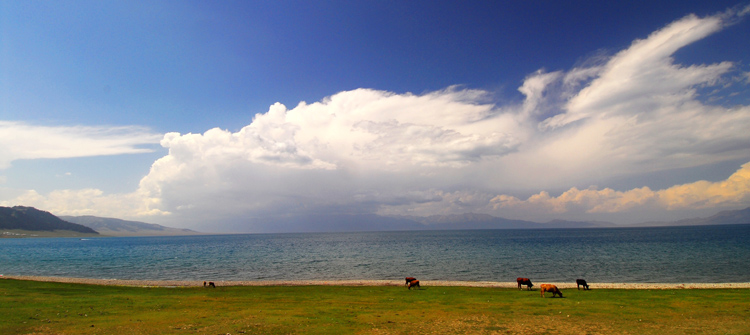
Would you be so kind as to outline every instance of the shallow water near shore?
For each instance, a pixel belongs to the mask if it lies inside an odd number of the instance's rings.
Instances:
[[[134,280],[213,280],[236,281],[376,279],[395,279],[410,275],[424,280],[513,282],[519,276],[534,278],[536,282],[565,282],[580,278],[599,283],[735,283],[750,282],[750,225],[726,225],[721,226],[584,229],[502,230],[376,232],[220,235],[171,237],[61,238],[0,239],[0,274]]]

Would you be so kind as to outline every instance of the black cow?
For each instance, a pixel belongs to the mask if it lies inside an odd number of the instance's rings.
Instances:
[[[583,279],[576,279],[577,288],[580,290],[580,286],[583,286],[584,288],[584,290],[590,290],[589,286],[585,280]]]

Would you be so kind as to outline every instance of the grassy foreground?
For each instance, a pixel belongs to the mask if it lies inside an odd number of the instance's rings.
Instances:
[[[0,334],[286,334],[290,333],[311,334],[351,333],[366,334],[501,334],[516,333],[581,334],[623,333],[640,334],[688,334],[693,333],[750,334],[750,289],[681,290],[564,290],[565,298],[541,298],[538,290],[529,292],[510,289],[464,287],[426,287],[416,290],[390,286],[364,287],[313,286],[219,287],[215,289],[195,288],[145,288],[40,282],[0,279]]]

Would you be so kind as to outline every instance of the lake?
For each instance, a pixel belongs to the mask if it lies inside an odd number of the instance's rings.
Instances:
[[[516,277],[528,277],[540,281],[560,282],[583,278],[591,282],[678,283],[715,283],[750,282],[750,225],[723,225],[716,226],[572,229],[427,231],[217,235],[164,237],[42,238],[0,238],[0,274],[9,275],[53,276],[107,279],[168,280],[326,280],[349,279],[396,279],[412,276],[425,280],[498,281],[514,282]]]

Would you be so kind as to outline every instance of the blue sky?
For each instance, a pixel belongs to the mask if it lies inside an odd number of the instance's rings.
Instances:
[[[750,155],[750,63],[748,3],[721,1],[440,2],[343,1],[201,2],[195,1],[99,2],[6,1],[0,4],[0,205],[29,205],[61,215],[98,215],[219,231],[254,231],[255,223],[281,216],[303,216],[321,212],[422,215],[476,212],[511,218],[544,221],[556,218],[624,223],[702,216],[750,205],[749,165]]]

